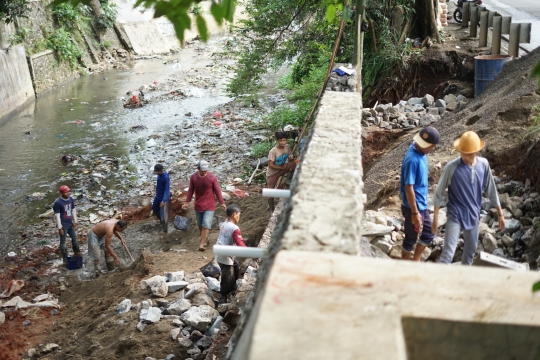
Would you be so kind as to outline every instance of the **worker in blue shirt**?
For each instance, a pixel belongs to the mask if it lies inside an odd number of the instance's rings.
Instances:
[[[428,167],[427,154],[434,149],[440,140],[439,132],[434,128],[428,126],[415,135],[413,139],[414,141],[409,148],[405,156],[402,164],[400,182],[400,197],[402,201],[401,210],[405,220],[404,225],[405,237],[402,246],[402,259],[409,260],[414,250],[413,261],[419,261],[426,246],[432,243],[434,236],[431,229],[432,221],[428,209]]]
[[[434,215],[432,227],[432,231],[435,235],[438,230],[438,214],[440,207],[445,206],[445,192],[448,188],[447,216],[444,245],[439,262],[448,264],[452,263],[460,234],[463,233],[464,247],[461,261],[463,265],[472,265],[478,244],[480,219],[482,200],[482,194],[485,193],[497,211],[498,216],[497,220],[500,231],[505,228],[505,221],[495,183],[488,160],[477,155],[485,146],[484,142],[474,131],[467,131],[458,139],[454,143],[454,149],[460,153],[460,157],[449,162],[444,168],[435,191],[433,200],[434,210]]]
[[[157,163],[154,167],[154,171],[157,175],[156,192],[152,207],[152,212],[155,217],[159,218],[164,232],[168,232],[168,205],[170,197],[170,182],[168,173],[164,170],[163,165]]]

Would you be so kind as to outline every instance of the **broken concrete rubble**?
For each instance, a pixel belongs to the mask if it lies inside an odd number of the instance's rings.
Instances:
[[[186,311],[192,306],[189,300],[185,299],[181,299],[176,301],[168,306],[167,311],[172,315],[180,315]]]
[[[194,306],[192,307],[181,315],[181,320],[187,324],[200,331],[206,331],[210,325],[220,314],[213,308],[207,305],[202,305],[200,306]]]
[[[170,281],[172,282],[167,282],[166,285],[168,290],[166,291],[169,293],[175,292],[182,289],[188,285],[189,283],[185,281]]]
[[[161,318],[161,311],[159,308],[155,307],[151,307],[147,309],[142,309],[139,318],[142,321],[146,323],[153,323],[158,322]]]

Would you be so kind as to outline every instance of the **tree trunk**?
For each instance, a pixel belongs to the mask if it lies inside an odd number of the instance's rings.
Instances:
[[[435,6],[437,5],[437,0],[415,0],[416,18],[416,26],[417,34],[422,38],[430,37],[440,43],[439,33],[437,27]]]
[[[97,18],[100,14],[101,16],[101,5],[99,1],[100,0],[91,0],[89,4],[88,4],[90,8],[91,8]]]

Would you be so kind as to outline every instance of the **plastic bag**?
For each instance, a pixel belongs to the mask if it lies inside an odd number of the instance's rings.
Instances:
[[[214,259],[204,266],[200,268],[200,270],[204,277],[212,277],[216,278],[220,275],[221,269],[217,263],[218,262]]]
[[[174,223],[174,227],[178,230],[187,231],[189,228],[191,222],[191,218],[188,218],[177,215],[175,218]]]

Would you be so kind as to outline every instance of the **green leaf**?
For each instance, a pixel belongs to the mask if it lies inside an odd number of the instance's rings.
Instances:
[[[540,281],[539,281],[535,283],[534,283],[532,287],[532,292],[535,292],[540,291]]]
[[[223,9],[217,3],[213,2],[210,8],[210,11],[217,23],[221,26],[223,22]]]
[[[535,76],[540,78],[540,61],[535,67],[532,72],[532,76]]]
[[[233,18],[235,10],[236,5],[236,1],[234,0],[223,0],[222,6],[223,10],[223,17],[230,22],[233,22]]]
[[[163,2],[159,2],[155,4],[154,10],[155,10],[153,18],[158,18],[167,14],[171,9],[170,9],[168,4]]]
[[[334,4],[329,4],[326,10],[326,16],[327,22],[331,23],[335,18],[336,12],[336,8]]]
[[[201,15],[197,15],[196,20],[198,31],[202,40],[205,41],[208,39],[208,33],[206,24],[205,20]]]

